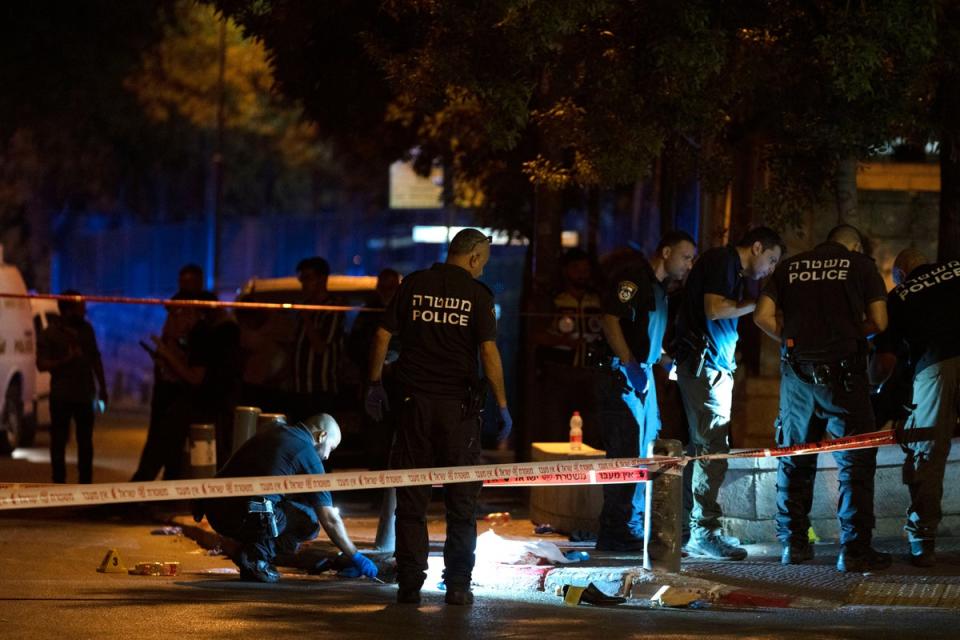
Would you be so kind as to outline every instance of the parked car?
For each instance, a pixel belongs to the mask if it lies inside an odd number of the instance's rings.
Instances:
[[[37,428],[50,426],[50,372],[37,371],[36,378],[36,391],[33,404],[34,408],[35,422]],[[57,300],[35,298],[30,300],[31,307],[33,314],[33,323],[35,335],[38,339],[42,332],[53,323],[59,321],[59,312]],[[33,441],[25,441],[21,436],[21,446],[30,446]]]
[[[35,358],[36,336],[30,303],[27,299],[1,298],[0,303],[0,394],[0,454],[9,454],[17,447],[32,444],[36,425],[34,407],[37,374]],[[3,264],[0,256],[0,293],[26,294],[26,287],[20,271],[13,265]]]

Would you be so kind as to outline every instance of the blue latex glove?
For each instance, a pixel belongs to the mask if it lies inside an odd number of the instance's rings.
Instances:
[[[499,408],[500,416],[497,422],[498,426],[497,442],[503,442],[508,438],[512,429],[513,421],[508,408],[506,407]]]
[[[637,397],[644,398],[649,390],[649,376],[646,368],[642,366],[637,362],[631,362],[624,366],[625,373],[629,383]]]
[[[389,411],[389,404],[386,390],[380,382],[370,383],[365,400],[365,410],[368,416],[377,422],[383,421],[384,411]]]
[[[359,573],[361,575],[368,578],[375,578],[378,574],[378,570],[375,564],[361,553],[358,552],[353,556],[352,561],[354,567]]]

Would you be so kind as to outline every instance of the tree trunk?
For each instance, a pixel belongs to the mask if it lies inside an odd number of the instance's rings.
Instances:
[[[732,212],[728,239],[732,243],[737,242],[754,224],[753,200],[759,172],[759,155],[757,145],[748,139],[737,148],[734,155],[735,171],[732,183]]]
[[[838,224],[848,224],[859,229],[862,222],[858,209],[857,188],[856,178],[858,163],[857,156],[848,156],[839,163],[834,182],[834,193]]]
[[[952,73],[942,78],[939,89],[939,99],[943,126],[940,141],[940,183],[938,261],[954,260],[960,258],[960,73]]]
[[[534,220],[533,271],[534,298],[536,307],[542,306],[541,300],[549,295],[556,285],[559,266],[559,255],[561,248],[562,197],[560,192],[543,185],[537,185],[535,189],[534,202]]]
[[[596,261],[598,257],[599,245],[599,230],[601,201],[601,191],[600,187],[594,186],[587,189],[586,216],[586,250],[592,260]]]

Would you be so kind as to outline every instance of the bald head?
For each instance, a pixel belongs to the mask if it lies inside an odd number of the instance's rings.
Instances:
[[[859,252],[863,252],[863,237],[859,230],[850,225],[842,224],[833,228],[828,235],[827,240],[838,243],[846,247],[849,251]]]
[[[901,251],[897,256],[893,264],[892,275],[895,284],[899,285],[908,279],[910,273],[919,267],[929,262],[927,255],[915,248],[911,247]]]
[[[322,413],[309,417],[302,422],[310,431],[314,437],[317,451],[322,460],[326,460],[329,456],[340,444],[342,437],[341,429],[335,419],[328,414]]]

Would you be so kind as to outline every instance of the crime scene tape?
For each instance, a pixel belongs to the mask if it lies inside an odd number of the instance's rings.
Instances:
[[[525,477],[508,477],[483,481],[483,486],[487,487],[516,486],[558,486],[588,484],[608,484],[646,482],[652,475],[645,469],[627,467],[624,468],[592,472],[586,471]],[[56,487],[60,487],[64,485],[48,483],[0,483],[0,491],[29,488],[34,489]],[[676,473],[675,469],[665,464],[657,473]],[[435,483],[434,486],[443,486]]]
[[[84,295],[39,294],[4,293],[0,291],[0,298],[25,299],[42,299],[72,302],[88,302],[118,304],[137,304],[170,307],[225,308],[274,310],[327,311],[359,311],[363,312],[384,311],[380,308],[342,305],[323,305],[292,303],[280,303],[196,300],[175,300],[156,298],[138,298],[119,296]]]
[[[819,442],[800,444],[775,448],[755,449],[723,454],[708,454],[697,457],[701,459],[719,459],[777,457],[822,453],[871,448],[897,444],[897,437],[895,432],[891,430],[885,430]]]
[[[482,481],[485,486],[550,486],[633,483],[650,480],[651,473],[677,475],[688,462],[698,459],[779,457],[868,448],[896,444],[896,434],[892,431],[881,431],[827,441],[770,449],[756,449],[732,453],[674,457],[594,459],[400,470],[345,472],[311,475],[221,478],[87,485],[58,485],[22,484],[0,485],[0,510],[46,507],[91,505],[130,502],[217,498],[427,485]]]
[[[71,302],[86,302],[112,304],[148,305],[186,308],[190,307],[211,309],[216,308],[228,308],[254,310],[332,311],[383,312],[384,308],[376,307],[340,305],[324,305],[293,303],[280,303],[209,300],[176,300],[156,298],[142,298],[119,296],[109,296],[90,294],[74,295],[52,294],[29,294],[0,292],[0,298],[22,299],[61,300]],[[559,312],[518,311],[515,315],[527,317],[556,317]],[[585,317],[603,315],[598,313],[584,313]]]
[[[682,461],[676,458],[623,458],[619,459],[590,459],[578,461],[562,461],[378,471],[335,472],[329,474],[200,479],[80,485],[59,485],[19,483],[0,486],[0,510],[64,506],[76,506],[131,502],[214,498],[429,485],[482,481],[489,486],[506,486],[529,485],[539,486],[634,483],[648,480],[650,473],[663,467],[664,472],[679,473],[676,468]]]

